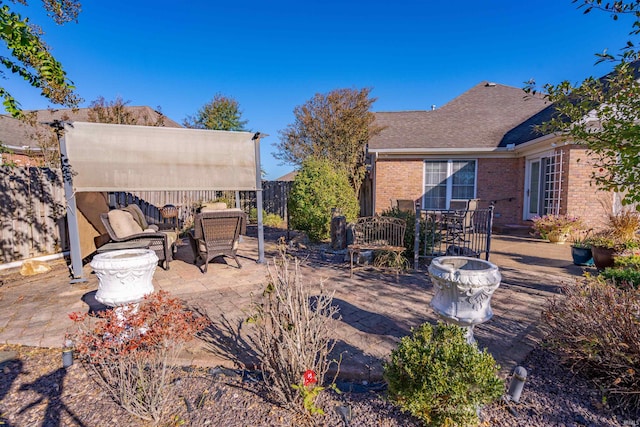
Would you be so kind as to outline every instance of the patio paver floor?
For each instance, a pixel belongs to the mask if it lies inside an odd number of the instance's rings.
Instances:
[[[335,291],[334,303],[340,307],[341,320],[335,323],[336,354],[342,353],[341,377],[373,381],[381,379],[383,362],[402,336],[409,334],[411,329],[426,321],[436,321],[429,304],[433,288],[425,271],[398,274],[358,268],[350,279],[348,262],[340,263],[325,261],[316,253],[303,261],[301,269],[304,281],[316,285],[323,279],[326,290]],[[538,324],[546,299],[556,294],[562,283],[574,280],[582,274],[584,268],[572,265],[569,246],[555,245],[533,239],[511,236],[494,236],[490,261],[498,265],[503,277],[502,282],[492,299],[494,317],[485,324],[476,326],[474,333],[481,347],[487,347],[501,366],[504,376],[523,360],[539,339]],[[225,348],[226,354],[203,342],[195,343],[184,350],[181,363],[203,366],[224,366],[235,369],[238,356],[247,366],[253,363],[245,333],[250,327],[245,321],[250,312],[252,300],[260,295],[267,277],[267,264],[257,264],[257,239],[244,236],[240,246],[242,269],[235,268],[234,264],[212,263],[207,274],[202,274],[194,264],[189,246],[182,245],[168,272],[158,267],[154,275],[154,285],[203,309],[218,324],[225,318],[233,335],[242,324],[239,349]],[[74,326],[66,314],[73,311],[87,311],[100,305],[93,297],[99,283],[88,264],[83,268],[87,282],[70,284],[67,266],[59,260],[50,273],[23,278],[14,272],[0,272],[0,343],[57,348],[62,348],[65,334]],[[277,252],[274,240],[266,244],[266,257],[269,262]]]

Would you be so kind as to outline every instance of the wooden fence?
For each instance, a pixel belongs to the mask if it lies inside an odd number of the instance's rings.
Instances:
[[[68,242],[65,215],[66,207],[61,170],[42,168],[22,168],[0,167],[0,243],[2,251],[1,263],[5,263],[37,256],[56,253],[68,249]]]
[[[0,247],[2,251],[1,264],[69,250],[69,245],[66,218],[66,204],[61,171],[56,169],[0,167]],[[147,217],[155,221],[170,221],[174,219],[163,219],[159,209],[166,205],[178,206],[179,213],[177,219],[180,227],[187,226],[195,208],[201,203],[222,198],[235,207],[235,192],[211,191],[174,191],[129,193],[121,192],[109,194],[109,201],[112,208],[124,206],[131,203],[140,205]],[[276,214],[286,220],[287,216],[286,205],[292,182],[263,181],[263,208],[268,213]],[[248,213],[255,212],[256,205],[256,191],[243,191],[238,193],[241,208]]]

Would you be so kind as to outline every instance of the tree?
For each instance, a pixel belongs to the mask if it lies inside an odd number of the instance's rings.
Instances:
[[[124,101],[121,97],[117,97],[114,101],[107,102],[103,97],[99,97],[90,104],[88,115],[88,120],[91,122],[132,125],[159,126],[164,126],[164,115],[158,111],[157,117],[150,117],[144,113],[137,113],[127,105],[131,102],[129,101]]]
[[[546,134],[557,132],[562,138],[587,147],[594,167],[591,179],[600,190],[615,191],[622,194],[622,204],[630,204],[640,202],[640,152],[640,84],[638,80],[639,52],[633,40],[629,40],[619,56],[614,56],[605,51],[597,55],[598,63],[606,61],[615,64],[614,71],[601,78],[589,77],[576,87],[566,80],[557,85],[548,84],[544,86],[545,97],[553,103],[555,114],[553,118],[539,126],[538,130]],[[595,9],[612,14],[614,21],[622,14],[632,14],[635,18],[630,35],[632,39],[640,33],[640,0],[618,1],[603,4],[601,0],[572,0],[588,13]],[[535,93],[535,82],[530,82],[524,90]]]
[[[325,158],[347,173],[352,187],[358,196],[366,172],[365,159],[367,142],[382,131],[383,127],[374,125],[375,116],[370,110],[376,99],[369,97],[371,88],[358,89],[337,89],[326,94],[317,94],[303,105],[294,109],[295,121],[280,133],[280,142],[276,145],[278,150],[275,157],[285,163],[300,166],[307,157]]]
[[[188,128],[233,131],[245,131],[246,120],[242,120],[239,104],[235,99],[220,94],[216,94],[211,102],[206,104],[197,112],[195,117],[188,116],[183,122],[183,125]]]
[[[28,18],[23,18],[17,13],[12,11],[8,5],[1,5],[0,10],[0,38],[5,44],[10,56],[0,55],[0,62],[12,73],[21,76],[33,87],[40,89],[42,96],[57,104],[72,107],[76,107],[80,100],[74,92],[74,86],[67,78],[61,64],[54,58],[49,49],[42,39],[42,31],[30,24]],[[43,0],[43,5],[48,14],[56,23],[61,24],[77,19],[80,8],[80,3],[73,0]],[[0,92],[5,110],[13,116],[18,118],[23,116],[19,102],[5,88],[0,86]],[[27,4],[27,0],[14,0],[14,3]],[[0,76],[4,77],[5,72],[0,70]]]

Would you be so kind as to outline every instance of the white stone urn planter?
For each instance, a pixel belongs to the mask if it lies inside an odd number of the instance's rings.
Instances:
[[[101,253],[94,256],[90,264],[99,280],[98,290],[95,296],[96,300],[105,305],[114,307],[141,301],[144,297],[154,291],[152,280],[159,259],[153,250],[143,249],[126,249]]]
[[[434,288],[434,295],[430,304],[436,313],[446,322],[453,323],[468,329],[467,338],[470,343],[475,342],[473,338],[473,326],[488,321],[493,315],[490,303],[491,298],[495,290],[499,287],[501,276],[497,266],[487,261],[475,258],[456,256],[444,256],[434,258],[428,269]]]

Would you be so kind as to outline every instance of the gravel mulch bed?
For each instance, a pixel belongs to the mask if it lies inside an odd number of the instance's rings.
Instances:
[[[62,368],[60,350],[55,350],[3,345],[0,351],[14,351],[18,353],[17,359],[0,364],[0,426],[28,426],[144,426],[148,424],[128,414],[109,398],[90,377],[78,361],[68,368]],[[544,349],[535,349],[523,365],[528,371],[529,376],[519,404],[497,403],[482,409],[482,426],[563,426],[567,427],[590,426],[640,426],[640,417],[613,413],[603,404],[601,394],[586,382],[558,365],[556,357]],[[202,369],[194,368],[181,371],[172,391],[171,415],[164,426],[297,426],[305,424],[305,420],[269,401],[258,380],[252,375],[221,369]],[[326,415],[314,417],[315,424],[323,426],[421,426],[417,420],[401,412],[385,399],[384,384],[345,384],[338,384],[343,391],[340,395],[333,392],[324,393],[320,406],[325,409]]]

